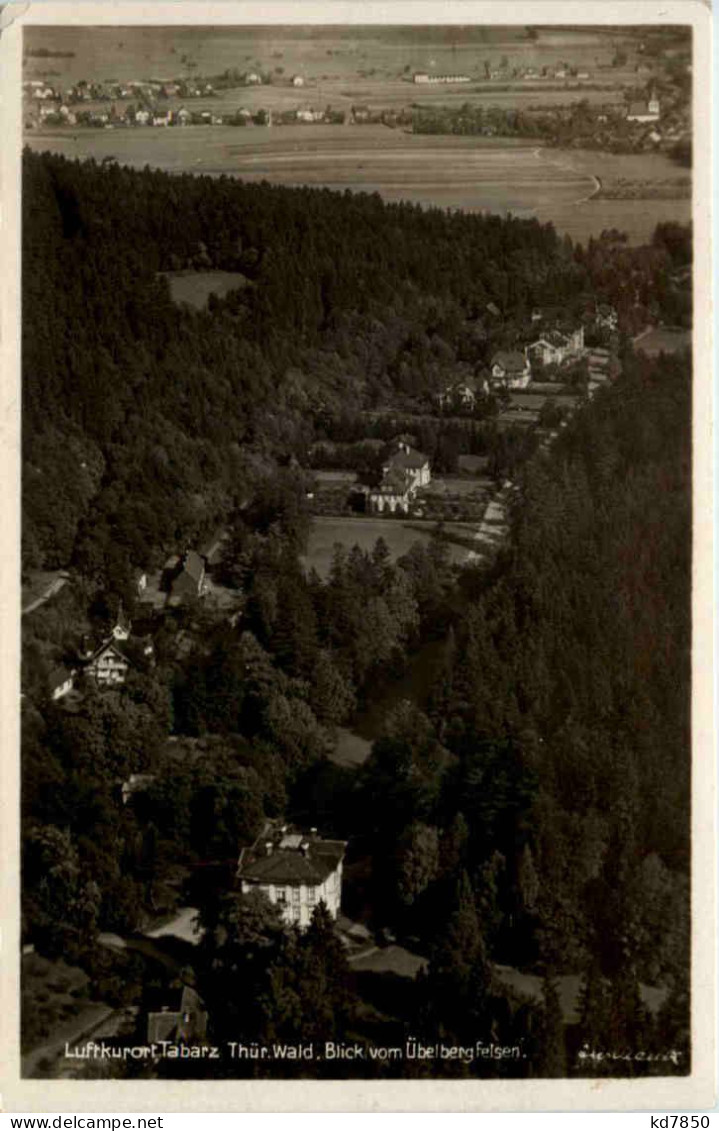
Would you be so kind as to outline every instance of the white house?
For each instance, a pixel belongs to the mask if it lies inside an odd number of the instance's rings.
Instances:
[[[307,833],[296,827],[269,822],[252,846],[241,850],[236,876],[239,887],[243,894],[253,891],[260,891],[279,908],[286,923],[304,928],[309,926],[314,909],[322,901],[331,915],[335,919],[340,911],[342,884],[342,871],[346,845],[344,841],[324,840],[314,828]]]
[[[660,103],[655,94],[652,94],[646,103],[642,102],[634,102],[630,104],[627,114],[627,121],[645,123],[658,121],[660,118]]]

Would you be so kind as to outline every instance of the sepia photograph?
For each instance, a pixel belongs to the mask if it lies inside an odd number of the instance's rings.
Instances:
[[[665,22],[606,23],[598,5],[542,23],[539,8],[456,22],[402,18],[329,22],[297,4],[283,22],[228,6],[215,24],[196,6],[151,23],[128,9],[72,18],[49,2],[18,27],[19,467],[18,846],[18,1065],[22,1081],[74,1083],[277,1082],[468,1083],[686,1081],[713,1046],[696,1042],[697,991],[713,998],[713,973],[698,986],[693,946],[713,928],[713,886],[699,906],[693,822],[701,739],[711,795],[711,729],[696,726],[697,532],[697,447],[710,425],[711,357],[693,377],[698,337],[706,344],[708,290],[699,295],[695,265],[696,9]]]

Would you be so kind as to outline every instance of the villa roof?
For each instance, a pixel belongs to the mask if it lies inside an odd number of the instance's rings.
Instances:
[[[420,469],[428,463],[428,456],[415,449],[411,448],[408,452],[401,450],[395,453],[388,461],[390,468],[401,470],[413,470]]]

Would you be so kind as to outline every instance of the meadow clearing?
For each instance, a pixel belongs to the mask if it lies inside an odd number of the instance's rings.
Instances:
[[[178,129],[137,129],[28,131],[25,142],[35,151],[51,150],[71,158],[110,158],[141,169],[147,164],[167,171],[233,175],[250,182],[266,180],[276,184],[322,186],[338,190],[377,192],[388,202],[409,201],[423,206],[514,215],[553,223],[559,232],[583,243],[607,228],[620,228],[634,244],[648,241],[657,223],[669,220],[687,222],[691,216],[690,199],[596,199],[598,173],[607,184],[618,178],[669,181],[677,177],[677,166],[658,153],[640,156],[546,149],[511,139],[414,135],[382,126],[299,125],[274,127],[195,126]]]

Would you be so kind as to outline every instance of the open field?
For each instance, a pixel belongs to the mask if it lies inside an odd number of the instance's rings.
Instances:
[[[385,540],[394,558],[400,557],[407,552],[414,543],[428,541],[436,528],[436,522],[421,522],[415,519],[399,520],[377,518],[331,517],[314,517],[309,537],[307,552],[302,559],[305,569],[314,568],[322,578],[328,577],[335,544],[343,544],[348,550],[358,544],[362,550],[371,551],[380,536]],[[450,562],[459,563],[467,559],[467,549],[449,541]]]
[[[357,972],[369,972],[377,974],[393,974],[399,977],[414,978],[420,970],[426,970],[428,965],[427,959],[413,953],[401,946],[394,944],[383,948],[372,947],[355,958],[349,960],[353,970]]]
[[[649,176],[656,182],[677,177],[676,166],[658,154],[640,157],[543,149],[508,139],[418,136],[380,126],[315,126],[266,127],[189,127],[178,129],[59,130],[27,133],[27,144],[36,151],[50,150],[72,157],[115,158],[121,163],[141,168],[147,164],[169,171],[235,175],[247,181],[268,180],[275,184],[325,186],[339,190],[378,192],[387,201],[405,200],[428,206],[515,215],[554,223],[557,230],[583,242],[613,226],[627,232],[632,243],[647,242],[658,222],[667,220],[688,221],[691,215],[690,199],[624,200],[593,198],[599,184],[594,169],[604,178],[607,165],[612,177]]]

